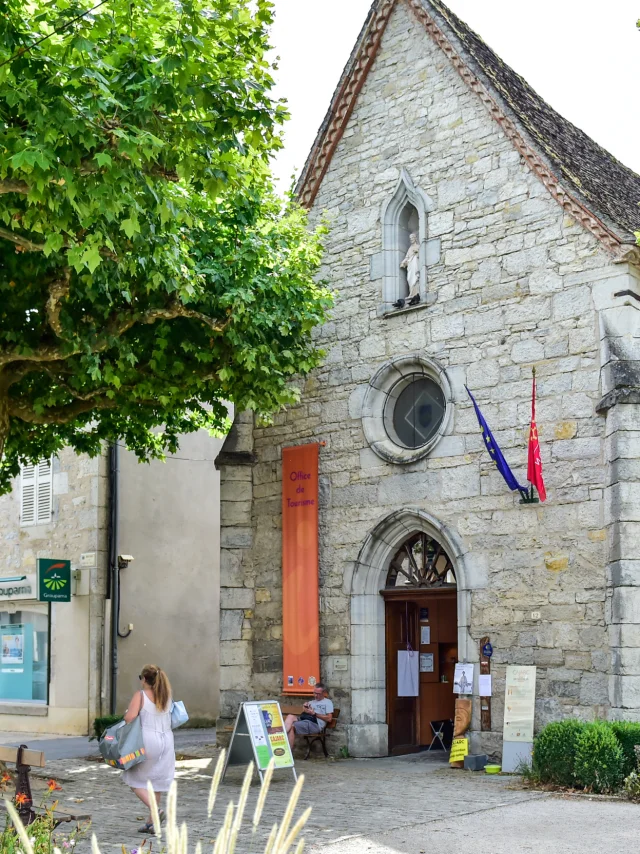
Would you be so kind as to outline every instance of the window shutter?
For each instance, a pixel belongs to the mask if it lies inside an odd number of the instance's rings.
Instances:
[[[51,522],[52,510],[52,463],[51,458],[40,461],[37,468],[37,499],[36,520],[37,524],[45,524]]]
[[[21,467],[21,508],[20,515],[21,525],[30,525],[35,523],[36,515],[36,466],[30,464]]]

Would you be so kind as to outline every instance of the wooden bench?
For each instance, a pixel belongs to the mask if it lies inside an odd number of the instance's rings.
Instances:
[[[338,719],[341,709],[335,708],[332,714],[332,719],[321,732],[316,734],[303,736],[307,744],[307,750],[304,759],[307,760],[310,755],[313,743],[317,741],[321,744],[325,757],[329,756],[326,745],[326,738],[329,733],[336,728]],[[288,714],[299,716],[303,711],[303,705],[292,706],[281,706],[281,710],[285,718]]]
[[[14,764],[16,768],[15,791],[15,799],[19,816],[24,826],[30,825],[38,816],[38,808],[34,807],[29,776],[31,766],[41,768],[45,767],[45,755],[43,751],[30,750],[25,744],[17,748],[0,746],[0,761],[6,768],[6,763]],[[65,822],[70,822],[90,820],[90,815],[77,816],[68,814],[56,814],[54,821],[55,826]]]

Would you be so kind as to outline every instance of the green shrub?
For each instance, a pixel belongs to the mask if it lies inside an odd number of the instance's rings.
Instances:
[[[623,755],[623,774],[626,777],[636,770],[636,756],[634,748],[640,745],[640,723],[623,721],[619,722],[610,722],[611,729],[622,749]]]
[[[624,777],[623,773],[624,759],[623,751],[609,724],[602,721],[597,721],[584,726],[577,738],[574,769],[576,781],[579,785],[596,792],[609,792],[617,790],[621,785]]]
[[[628,798],[633,801],[640,801],[640,774],[636,771],[632,771],[627,777],[624,782],[624,790]]]
[[[574,765],[577,739],[587,725],[575,719],[552,723],[546,726],[534,741],[532,764],[534,775],[540,782],[549,783],[570,787],[575,786],[575,772]]]
[[[93,723],[93,728],[94,734],[90,738],[90,740],[95,740],[100,738],[106,729],[122,720],[123,716],[121,715],[106,715],[95,719]]]

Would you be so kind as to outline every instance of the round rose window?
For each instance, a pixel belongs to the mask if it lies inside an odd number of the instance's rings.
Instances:
[[[384,460],[397,464],[413,463],[427,455],[450,428],[453,411],[451,388],[445,369],[433,359],[420,353],[399,356],[381,365],[369,382],[362,404],[362,421],[365,437],[371,449]]]
[[[421,374],[415,374],[405,377],[392,389],[385,406],[384,418],[386,431],[390,439],[406,449],[415,449],[423,447],[435,436],[443,421],[446,408],[446,401],[441,387],[432,379]]]

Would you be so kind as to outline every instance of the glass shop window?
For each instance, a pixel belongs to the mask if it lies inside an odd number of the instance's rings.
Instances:
[[[44,603],[25,604],[13,609],[5,604],[0,607],[0,701],[11,702],[48,703],[49,663],[49,605]]]

